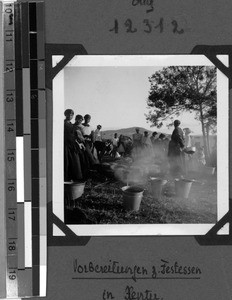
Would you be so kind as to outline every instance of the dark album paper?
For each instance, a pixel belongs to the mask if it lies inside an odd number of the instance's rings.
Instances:
[[[232,290],[231,215],[229,166],[230,106],[232,38],[231,1],[215,1],[105,0],[95,1],[45,0],[46,105],[47,131],[47,199],[48,246],[47,251],[47,293],[45,299],[118,300],[231,299]]]

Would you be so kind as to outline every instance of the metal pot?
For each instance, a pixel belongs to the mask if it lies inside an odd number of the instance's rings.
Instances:
[[[194,154],[196,151],[196,147],[188,147],[184,149],[184,152],[188,154]]]

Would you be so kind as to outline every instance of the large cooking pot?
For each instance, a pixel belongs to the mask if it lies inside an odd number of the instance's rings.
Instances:
[[[184,149],[184,152],[188,154],[194,154],[196,151],[196,147],[188,147]]]

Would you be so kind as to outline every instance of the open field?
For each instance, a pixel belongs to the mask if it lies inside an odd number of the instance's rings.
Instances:
[[[137,224],[184,223],[192,224],[201,223],[215,223],[217,218],[217,192],[216,175],[203,175],[196,173],[189,174],[188,178],[195,179],[192,185],[188,199],[184,199],[176,196],[175,189],[175,184],[173,179],[167,177],[167,182],[163,187],[162,193],[160,199],[154,199],[148,174],[143,183],[144,192],[139,211],[129,211],[124,208],[123,203],[123,197],[121,188],[126,185],[119,180],[105,176],[94,170],[91,177],[86,183],[84,192],[82,196],[71,203],[71,207],[67,207],[65,211],[66,223],[73,224]]]

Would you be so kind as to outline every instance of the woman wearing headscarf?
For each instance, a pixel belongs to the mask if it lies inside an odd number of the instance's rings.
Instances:
[[[144,157],[152,157],[153,155],[153,149],[151,139],[150,139],[148,131],[144,131],[144,134],[142,138],[142,153]]]
[[[184,174],[185,172],[184,154],[183,149],[185,148],[185,144],[184,135],[182,129],[178,126],[180,125],[180,121],[175,119],[174,123],[174,127],[175,127],[171,136],[171,140],[169,143],[168,153],[170,168],[170,173],[174,176],[180,176]]]
[[[65,117],[64,124],[64,181],[78,181],[83,179],[84,178],[84,174],[82,172],[81,164],[79,154],[79,148],[76,142],[76,138],[74,128],[72,123],[71,123],[74,113],[72,109],[67,109],[64,113]]]
[[[157,132],[153,132],[151,137],[150,138],[150,139],[153,145],[154,143],[155,145],[157,138],[156,137],[158,133]]]
[[[135,132],[132,136],[133,144],[133,155],[135,159],[139,158],[141,156],[142,144],[143,135],[140,133],[140,129],[139,128],[135,128],[136,134]]]
[[[86,173],[87,175],[91,166],[92,166],[97,163],[96,162],[95,158],[94,158],[90,148],[84,136],[83,135],[83,125],[81,124],[83,120],[83,117],[80,115],[76,115],[75,120],[74,129],[76,137],[76,140],[81,150],[83,166],[85,167]]]
[[[122,156],[124,156],[125,152],[124,140],[124,136],[122,134],[119,136],[118,147],[118,153]]]
[[[101,131],[102,127],[99,123],[99,125],[97,125],[97,127],[94,133],[94,142],[98,141],[102,142],[102,132]]]

